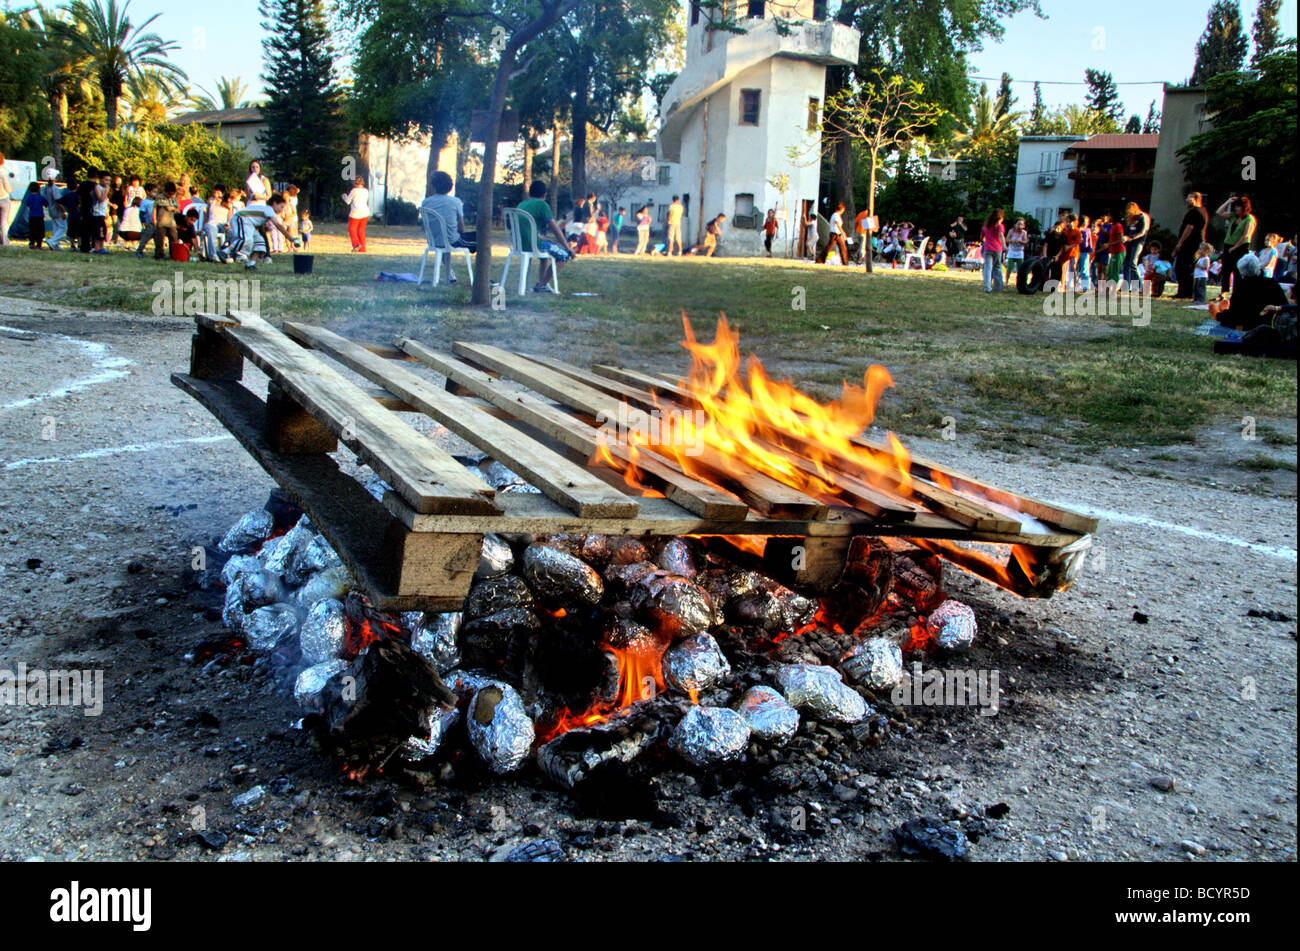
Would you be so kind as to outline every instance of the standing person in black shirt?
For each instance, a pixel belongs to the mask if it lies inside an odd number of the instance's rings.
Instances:
[[[1186,196],[1187,212],[1180,225],[1178,238],[1173,250],[1174,268],[1178,284],[1176,299],[1191,299],[1194,295],[1194,271],[1197,249],[1206,239],[1208,223],[1208,214],[1203,204],[1203,195],[1198,192],[1191,192]]]
[[[88,254],[92,250],[94,225],[93,212],[95,180],[96,175],[92,174],[78,186],[76,192],[80,226],[78,234],[78,251]]]

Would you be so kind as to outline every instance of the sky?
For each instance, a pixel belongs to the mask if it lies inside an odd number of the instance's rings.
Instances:
[[[1006,31],[1001,42],[990,42],[971,59],[977,76],[991,77],[990,89],[1004,70],[1013,74],[1017,110],[1027,111],[1033,102],[1032,81],[1041,80],[1046,105],[1053,108],[1084,99],[1083,73],[1089,67],[1112,72],[1129,113],[1144,116],[1152,99],[1159,105],[1162,81],[1181,83],[1192,73],[1195,43],[1205,27],[1208,0],[1040,0],[1046,20],[1024,13],[1005,21]],[[261,31],[256,0],[223,0],[218,4],[171,0],[131,0],[130,15],[137,24],[153,13],[162,13],[152,28],[183,47],[176,56],[194,84],[213,90],[218,76],[240,76],[256,92],[261,91]],[[1284,0],[1280,18],[1285,34],[1295,35],[1297,0]],[[1248,32],[1256,0],[1240,0]]]

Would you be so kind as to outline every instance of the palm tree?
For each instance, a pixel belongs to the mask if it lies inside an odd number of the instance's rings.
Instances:
[[[25,12],[22,18],[24,26],[38,36],[41,55],[39,83],[48,103],[51,114],[51,151],[57,170],[63,170],[63,136],[68,117],[68,101],[70,93],[79,91],[87,98],[92,97],[91,85],[84,75],[86,60],[70,36],[79,29],[78,24],[66,18],[63,10],[51,10],[38,6]]]
[[[990,96],[987,83],[982,83],[977,98],[972,107],[972,112],[966,130],[955,132],[952,143],[960,153],[979,152],[990,152],[1015,134],[1015,123],[1021,114],[1006,112],[999,114],[999,102]]]
[[[202,87],[198,87],[198,94],[190,97],[191,103],[196,109],[204,111],[215,111],[245,108],[251,104],[247,97],[248,87],[242,78],[236,77],[230,78],[222,76],[218,78],[214,94],[209,92]]]
[[[70,17],[83,28],[72,35],[75,47],[86,57],[88,69],[104,95],[106,127],[110,131],[116,129],[119,103],[130,77],[149,67],[175,77],[184,78],[186,73],[165,58],[169,52],[179,49],[179,44],[164,40],[155,33],[145,31],[161,14],[154,14],[138,27],[133,25],[128,16],[129,0],[119,7],[116,0],[73,0],[68,9]]]
[[[1060,110],[1059,115],[1064,127],[1063,133],[1084,136],[1091,135],[1099,131],[1103,123],[1102,118],[1096,110],[1071,103]]]
[[[149,129],[167,121],[174,109],[176,103],[182,100],[183,85],[173,76],[155,68],[147,68],[128,76],[121,103],[126,119],[135,129],[147,135]]]

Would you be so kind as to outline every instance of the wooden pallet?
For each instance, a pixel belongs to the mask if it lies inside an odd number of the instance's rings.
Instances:
[[[628,447],[605,440],[596,420],[694,405],[689,392],[665,378],[626,367],[598,366],[590,371],[553,358],[522,355],[484,344],[456,343],[449,354],[402,337],[393,348],[360,344],[320,327],[286,322],[282,331],[252,314],[237,312],[227,317],[199,316],[188,374],[173,374],[172,381],[210,410],[324,533],[380,610],[458,608],[469,588],[486,532],[788,536],[803,538],[806,558],[789,580],[818,585],[836,576],[852,536],[878,535],[1024,546],[1053,568],[1051,583],[1077,570],[1097,522],[1084,515],[1020,496],[925,460],[913,459],[913,496],[901,498],[840,472],[846,506],[828,504],[710,450],[695,461],[704,477],[686,474],[671,457],[642,450],[636,461],[642,483],[660,497],[648,497],[628,488],[614,469],[589,462],[600,445],[625,461]],[[404,413],[423,413],[527,480],[540,494],[498,493],[402,419]],[[330,455],[341,441],[393,488],[379,502],[341,469]],[[265,401],[242,385],[244,359],[253,361],[271,380]],[[1029,530],[1007,507],[1045,522],[1048,531]],[[432,368],[446,379],[441,387],[410,365]],[[334,364],[363,376],[368,385],[352,383]],[[951,483],[951,490],[929,481],[936,471]]]

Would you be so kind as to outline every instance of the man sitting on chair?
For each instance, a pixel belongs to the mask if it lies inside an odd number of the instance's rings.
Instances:
[[[463,201],[451,194],[454,184],[450,175],[442,170],[435,172],[432,180],[434,194],[426,197],[421,203],[420,209],[423,216],[436,215],[442,223],[446,240],[449,247],[466,249],[476,254],[476,232],[464,233]],[[448,261],[448,284],[458,283]]]
[[[573,255],[567,239],[552,215],[550,206],[546,200],[548,186],[539,179],[531,183],[529,190],[529,199],[524,201],[518,206],[518,210],[524,213],[520,220],[521,239],[524,247],[529,247],[535,232],[538,251],[550,255],[551,260],[543,259],[539,261],[539,282],[533,289],[535,293],[555,293],[550,282],[552,261],[557,269],[561,263],[569,261]],[[530,226],[535,226],[536,232],[530,231]],[[553,236],[555,240],[550,240],[549,236]]]

